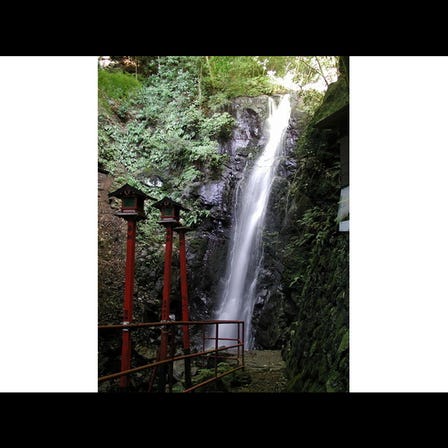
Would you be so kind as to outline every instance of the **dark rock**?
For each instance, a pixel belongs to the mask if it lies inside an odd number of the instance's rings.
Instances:
[[[199,192],[199,196],[203,204],[207,206],[222,206],[223,198],[225,178],[221,180],[212,182],[202,185]]]

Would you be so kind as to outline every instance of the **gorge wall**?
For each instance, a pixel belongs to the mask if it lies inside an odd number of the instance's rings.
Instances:
[[[348,140],[348,56],[340,59],[340,78],[329,86],[323,102],[301,134],[295,153],[297,170],[290,184],[287,225],[284,230],[285,237],[283,262],[285,267],[283,279],[287,297],[294,303],[295,315],[292,324],[285,330],[287,343],[282,352],[287,366],[287,372],[290,379],[289,390],[299,392],[348,392],[349,367],[349,233],[339,231],[337,219],[341,187],[345,185],[349,162],[344,155],[343,142]]]

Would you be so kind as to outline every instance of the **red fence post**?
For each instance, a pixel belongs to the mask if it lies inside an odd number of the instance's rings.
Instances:
[[[189,229],[185,227],[179,227],[175,229],[179,234],[179,248],[180,270],[181,303],[182,305],[182,321],[190,321],[189,314],[188,292],[187,275],[187,264],[186,253],[185,234]],[[183,338],[183,346],[184,354],[190,354],[190,343],[189,326],[185,324],[182,326]],[[187,388],[191,386],[191,362],[190,358],[185,358],[185,384]]]
[[[162,299],[161,321],[168,321],[170,313],[171,272],[172,247],[173,239],[173,228],[179,225],[180,210],[189,211],[180,204],[165,196],[159,201],[153,204],[153,207],[158,208],[161,213],[161,220],[158,222],[166,228],[166,243],[165,250],[164,273],[164,279]],[[168,344],[168,333],[166,327],[162,327],[161,336],[160,357],[161,361],[167,358]],[[161,372],[161,387],[164,391],[166,380],[166,365],[163,365]]]
[[[186,253],[185,236],[186,228],[177,228],[176,230],[179,234],[179,247],[180,269],[180,282],[181,290],[182,312],[182,321],[189,321],[188,285],[187,284],[187,266]],[[182,328],[183,332],[183,349],[190,349],[189,326],[184,324]]]
[[[173,244],[173,227],[167,224],[166,229],[165,257],[164,262],[164,279],[162,296],[161,319],[163,321],[168,321],[170,312],[170,303],[171,281],[172,246]],[[168,333],[166,328],[162,328],[160,356],[162,360],[166,359],[167,353]]]

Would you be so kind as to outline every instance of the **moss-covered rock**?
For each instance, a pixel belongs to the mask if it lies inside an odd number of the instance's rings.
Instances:
[[[285,285],[285,294],[294,301],[296,313],[293,323],[287,332],[288,340],[283,352],[289,379],[288,390],[294,392],[337,392],[348,391],[349,338],[348,325],[348,258],[349,242],[347,233],[339,232],[336,220],[340,188],[340,167],[339,152],[333,149],[335,142],[330,140],[328,132],[321,126],[316,125],[347,106],[349,100],[347,71],[344,64],[338,81],[330,85],[323,102],[302,134],[297,147],[297,171],[288,193],[290,202],[283,232],[286,236],[283,263],[285,267],[283,278]]]
[[[348,84],[345,78],[341,77],[337,82],[330,84],[326,93],[322,104],[316,111],[313,117],[312,122],[317,123],[331,115],[345,106],[349,103],[349,95]]]

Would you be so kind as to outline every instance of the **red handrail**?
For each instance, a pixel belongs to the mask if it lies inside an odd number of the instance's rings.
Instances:
[[[215,337],[205,337],[203,334],[203,345],[205,339],[211,340],[215,340],[214,348],[205,350],[205,346],[201,352],[192,353],[168,357],[151,363],[102,376],[98,378],[99,382],[120,378],[143,370],[155,368],[162,365],[169,364],[172,366],[174,361],[183,360],[188,360],[205,356],[215,355],[214,376],[200,383],[186,388],[183,392],[185,393],[190,392],[219,379],[239,369],[244,369],[244,321],[236,320],[208,320],[204,321],[168,321],[102,325],[97,326],[99,330],[116,330],[126,328],[130,330],[136,330],[140,328],[161,327],[166,328],[168,327],[172,329],[176,326],[182,326],[182,327],[195,325],[200,326],[215,325]],[[217,359],[222,357],[217,353],[237,348],[237,355],[230,358],[236,360],[237,366],[225,372],[218,374]],[[237,338],[219,338],[219,326],[222,324],[237,324]],[[218,346],[218,341],[233,341],[237,343],[232,345]]]

